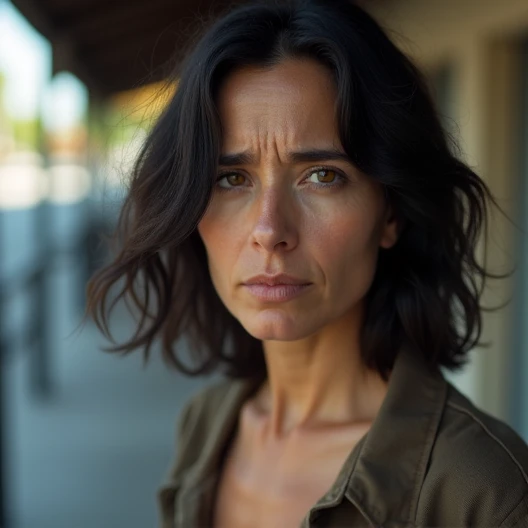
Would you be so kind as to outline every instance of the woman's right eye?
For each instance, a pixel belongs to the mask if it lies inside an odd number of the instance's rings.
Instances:
[[[224,189],[229,189],[235,187],[239,187],[243,185],[245,181],[245,177],[241,174],[237,173],[230,173],[228,174],[220,175],[217,180],[218,186]]]

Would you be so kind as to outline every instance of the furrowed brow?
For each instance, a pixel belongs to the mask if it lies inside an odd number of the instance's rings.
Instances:
[[[345,153],[339,150],[333,149],[311,149],[307,150],[295,152],[290,152],[287,156],[289,161],[293,163],[311,162],[327,160],[328,161],[344,161],[350,163],[351,161],[350,157]],[[255,157],[249,152],[245,151],[240,153],[224,154],[219,157],[219,166],[223,167],[237,165],[249,165],[255,163]]]
[[[332,161],[340,161],[351,162],[350,157],[345,153],[339,150],[333,149],[310,149],[305,151],[295,152],[291,152],[288,157],[293,163],[323,161],[323,160]]]
[[[247,165],[252,164],[255,160],[254,156],[248,152],[239,152],[241,153],[224,154],[219,157],[219,161],[218,163],[220,167],[230,166],[235,165]]]

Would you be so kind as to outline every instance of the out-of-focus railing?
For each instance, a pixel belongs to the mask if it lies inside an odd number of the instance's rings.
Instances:
[[[34,205],[31,211],[31,222],[34,226],[32,240],[25,240],[22,234],[19,239],[10,235],[10,244],[1,238],[7,233],[4,223],[9,212],[0,206],[0,248],[7,253],[16,246],[33,246],[30,258],[17,259],[11,259],[16,265],[0,267],[0,359],[2,370],[0,378],[0,528],[9,527],[9,489],[7,485],[8,465],[9,458],[6,454],[6,404],[5,375],[7,363],[20,354],[28,354],[29,381],[28,386],[34,399],[49,400],[54,394],[53,312],[50,308],[54,303],[51,279],[62,270],[76,269],[78,284],[72,293],[75,297],[81,315],[85,304],[85,286],[88,279],[105,258],[99,243],[103,221],[87,200],[68,206],[77,217],[78,228],[73,230],[73,236],[53,236],[53,216],[51,210],[56,208],[45,199]],[[13,325],[7,322],[15,300],[23,298],[28,309],[24,313],[22,324]],[[16,178],[15,186],[20,184],[20,179]]]
[[[96,248],[92,241],[97,238],[98,233],[92,232],[89,226],[79,238],[75,246],[67,248],[49,247],[36,264],[21,270],[13,277],[0,277],[0,313],[5,314],[5,307],[16,296],[24,293],[29,294],[32,302],[32,308],[23,332],[3,327],[0,331],[0,355],[4,361],[8,361],[13,351],[25,350],[31,354],[31,379],[30,388],[36,397],[43,398],[51,396],[53,389],[49,332],[51,327],[49,305],[50,306],[48,281],[50,274],[62,266],[73,264],[81,268],[84,280],[80,281],[78,292],[80,308],[84,303],[84,286],[96,264]]]

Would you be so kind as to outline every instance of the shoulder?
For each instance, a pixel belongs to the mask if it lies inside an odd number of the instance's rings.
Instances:
[[[159,510],[163,526],[173,526],[174,510],[175,506],[174,502],[177,492],[182,486],[185,476],[189,471],[201,458],[205,450],[205,443],[207,439],[213,437],[210,433],[212,427],[221,419],[220,410],[225,407],[225,403],[233,392],[237,393],[242,382],[225,379],[214,382],[192,394],[183,404],[178,416],[175,429],[175,448],[171,463],[163,484],[158,488],[157,497]]]
[[[242,385],[242,381],[227,379],[221,379],[221,380],[213,382],[191,395],[184,404],[177,420],[176,433],[176,440],[179,445],[190,437],[195,441],[199,438],[203,438],[203,434],[207,428],[211,427],[214,422],[218,420],[220,410],[224,408],[233,395],[238,393]]]
[[[509,526],[528,526],[528,446],[515,431],[503,422],[480,410],[449,383],[447,400],[431,454],[418,505],[420,515],[424,520],[442,517],[449,523],[461,522],[466,525]]]
[[[232,418],[229,414],[235,408],[237,399],[241,396],[247,385],[244,381],[225,378],[211,383],[192,394],[184,403],[178,416],[175,429],[175,453],[169,476],[171,480],[177,475],[181,475],[199,459],[203,454],[206,442],[211,440],[211,436],[218,436],[217,433],[225,426],[225,422]]]
[[[214,417],[215,413],[223,404],[230,392],[234,391],[239,383],[237,380],[226,379],[222,379],[211,383],[192,394],[184,404],[180,413],[179,423],[184,422],[199,420],[203,421],[208,419]]]
[[[168,479],[172,481],[194,463],[200,455],[209,430],[219,419],[219,411],[224,407],[226,402],[233,392],[237,393],[242,382],[237,380],[223,379],[211,383],[195,392],[185,400],[177,416],[175,427],[175,450],[169,472]]]

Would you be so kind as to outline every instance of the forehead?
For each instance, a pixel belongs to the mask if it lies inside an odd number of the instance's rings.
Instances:
[[[336,91],[332,74],[324,65],[310,59],[300,60],[288,59],[271,68],[246,67],[235,71],[225,79],[218,94],[217,104],[222,124],[225,150],[242,146],[251,147],[256,141],[294,147],[299,145],[329,143],[335,144],[339,142],[335,114]]]

